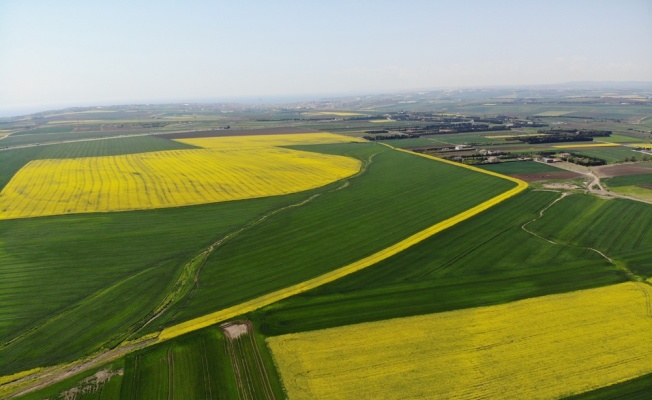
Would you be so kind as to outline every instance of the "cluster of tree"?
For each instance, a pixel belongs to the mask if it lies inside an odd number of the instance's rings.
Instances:
[[[511,139],[516,139],[516,140],[530,144],[552,143],[565,142],[570,142],[593,141],[593,137],[582,136],[560,135],[547,135],[545,136],[533,136],[510,138]]]
[[[425,125],[420,127],[400,128],[399,131],[404,132],[408,132],[421,135],[458,133],[489,131],[498,131],[509,130],[510,128],[504,125],[490,126],[486,124],[478,124],[467,122],[462,123],[456,123],[452,124],[448,123],[434,124]]]
[[[570,153],[571,155],[563,160],[573,163],[584,166],[594,166],[603,165],[607,164],[606,160],[595,157],[592,157],[580,154]]]
[[[609,137],[612,133],[612,131],[599,130],[585,129],[552,129],[548,130],[539,130],[538,133],[550,135],[564,135],[566,134],[571,135],[575,134],[576,135],[581,135],[593,137]]]
[[[370,134],[379,134],[388,133],[388,130],[382,129],[380,130],[368,130],[363,133]]]
[[[345,118],[348,120],[354,121],[358,121],[375,120],[386,119],[386,115],[374,115],[370,116],[353,116]]]
[[[401,139],[418,138],[421,136],[417,134],[393,134],[391,135],[381,135],[367,136],[363,136],[364,139],[372,141],[379,140],[388,140]]]
[[[531,121],[514,120],[513,122],[512,120],[512,128],[531,127],[529,128],[536,127],[545,127],[549,125],[544,123]]]
[[[452,152],[442,150],[442,148],[430,148],[426,149],[417,149],[412,151],[428,154],[449,160],[471,165],[494,163],[510,160],[515,160],[517,156],[508,152],[498,152],[490,154],[484,154],[477,152],[470,154],[463,154],[455,153],[451,156]]]
[[[514,138],[516,140],[530,144],[552,143],[563,142],[570,142],[593,141],[595,137],[607,137],[611,135],[612,131],[588,130],[564,129],[554,129],[552,130],[543,130],[537,131],[545,135],[539,136],[526,136]]]

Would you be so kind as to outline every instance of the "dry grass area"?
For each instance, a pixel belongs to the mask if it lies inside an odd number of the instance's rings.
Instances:
[[[180,140],[205,149],[164,151],[115,156],[31,161],[16,174],[0,194],[0,219],[35,217],[74,213],[103,212],[183,206],[286,194],[316,188],[359,172],[360,162],[352,158],[286,149],[275,146],[303,144],[349,142],[355,139],[329,134],[297,134],[193,139]]]
[[[632,282],[607,287],[530,299],[497,306],[476,308],[274,337],[268,339],[290,399],[376,399],[435,398],[458,399],[478,398],[551,399],[582,392],[630,379],[652,372],[652,343],[648,334],[652,329],[652,312],[650,308],[650,285]]]

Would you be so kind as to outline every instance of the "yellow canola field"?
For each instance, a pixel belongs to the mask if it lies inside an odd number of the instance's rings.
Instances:
[[[46,216],[73,213],[119,211],[192,205],[286,194],[319,187],[359,172],[360,162],[352,158],[272,147],[277,144],[303,144],[300,137],[283,139],[274,134],[275,138],[264,136],[235,137],[188,140],[184,142],[212,144],[206,149],[165,151],[116,156],[69,159],[34,160],[21,169],[0,193],[0,219]],[[316,142],[342,142],[346,137],[320,134],[321,138],[310,139]]]
[[[541,297],[500,305],[354,325],[343,327],[267,338],[290,399],[403,399],[410,398],[447,399],[492,398],[509,399],[552,399],[586,391],[634,378],[652,372],[652,317],[649,300],[651,289],[647,284],[629,282],[602,288]]]
[[[306,145],[323,144],[331,144],[351,142],[366,142],[366,140],[347,136],[328,133],[299,133],[295,134],[282,134],[262,135],[240,136],[209,137],[203,138],[176,139],[176,141],[195,146],[204,148],[221,149],[235,148],[239,149],[250,148],[261,148],[281,146]]]

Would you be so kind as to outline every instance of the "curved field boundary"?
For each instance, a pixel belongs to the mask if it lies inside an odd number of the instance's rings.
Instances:
[[[471,166],[457,163],[432,156],[395,148],[391,146],[384,144],[392,149],[442,162],[511,181],[516,183],[516,187],[450,218],[440,222],[405,239],[393,245],[355,262],[330,272],[300,283],[259,297],[228,308],[172,326],[161,331],[157,341],[161,342],[209,326],[258,309],[297,294],[305,292],[366,268],[390,257],[450,227],[486,210],[526,189],[529,185],[521,180]]]

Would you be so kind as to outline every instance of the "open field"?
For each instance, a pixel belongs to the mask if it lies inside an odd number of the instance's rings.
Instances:
[[[529,227],[543,237],[571,245],[597,249],[618,263],[636,273],[646,277],[652,276],[652,246],[652,230],[649,222],[652,218],[652,205],[622,199],[605,200],[585,195],[573,195],[565,198],[549,210],[556,214],[557,218],[542,218],[532,223]],[[576,222],[570,225],[568,221]]]
[[[505,179],[471,171],[458,165],[441,162],[394,150],[375,144],[351,144],[310,147],[315,150],[364,158],[366,162],[365,172],[337,190],[323,193],[306,205],[273,216],[263,224],[253,227],[244,235],[234,238],[209,257],[198,288],[185,307],[173,310],[168,314],[169,322],[176,323],[207,314],[215,310],[237,305],[243,300],[243,293],[254,298],[321,275],[373,255],[437,223],[453,217],[514,188],[516,184]],[[238,285],[227,285],[222,282],[238,282]],[[246,269],[238,266],[247,265]]]
[[[0,273],[4,283],[0,288],[0,316],[0,376],[26,369],[75,359],[103,347],[116,345],[142,327],[171,291],[191,286],[193,281],[185,276],[186,272],[192,277],[199,272],[188,263],[212,244],[243,226],[255,221],[273,210],[277,210],[304,199],[306,195],[293,195],[161,210],[9,220],[0,221]]]
[[[349,138],[321,134],[315,139],[308,135],[275,136],[198,139],[184,140],[187,144],[211,149],[207,150],[184,150],[101,157],[31,161],[16,174],[0,193],[0,198],[4,205],[0,211],[0,219],[35,217],[64,214],[148,209],[192,205],[278,195],[302,191],[325,185],[356,173],[360,167],[360,161],[344,157],[302,152],[274,147],[283,144],[337,142]]]
[[[618,176],[614,177],[603,180],[606,185],[610,187],[616,187],[638,185],[652,185],[652,169],[650,169],[650,173],[645,173],[641,174]]]
[[[585,391],[586,398],[649,397],[651,372],[627,372],[649,359],[649,341],[634,336],[650,330],[629,318],[652,279],[651,205],[627,200],[605,200],[562,187],[539,185],[525,191],[523,183],[491,174],[503,174],[530,181],[571,179],[579,175],[534,162],[507,162],[480,166],[490,174],[371,143],[354,143],[369,130],[387,130],[390,134],[445,118],[491,119],[498,114],[521,117],[522,128],[503,131],[426,135],[419,138],[385,141],[392,146],[411,148],[472,144],[473,148],[516,152],[560,151],[568,143],[518,144],[514,136],[536,135],[539,129],[606,129],[615,133],[604,142],[625,144],[577,148],[574,153],[601,154],[611,163],[645,156],[628,146],[649,142],[649,103],[622,105],[593,97],[552,101],[534,96],[523,103],[511,95],[493,99],[445,99],[387,102],[376,108],[365,96],[355,108],[336,108],[335,114],[315,114],[325,107],[245,108],[228,105],[135,105],[109,110],[93,109],[0,120],[0,133],[12,134],[0,141],[0,191],[29,163],[79,161],[74,175],[107,168],[86,161],[150,159],[172,154],[229,155],[216,165],[188,159],[164,159],[154,169],[165,173],[205,167],[204,177],[229,167],[257,172],[255,178],[271,184],[268,171],[287,177],[278,166],[288,153],[320,174],[326,169],[312,159],[353,161],[358,167],[343,179],[293,193],[224,202],[121,212],[94,212],[0,220],[0,398],[38,383],[52,384],[20,398],[120,399],[128,398],[287,398],[265,340],[282,340],[286,334],[312,334],[324,329],[356,329],[361,323],[394,324],[392,333],[360,345],[366,361],[399,353],[409,355],[387,367],[402,370],[381,382],[391,384],[408,377],[400,397],[433,397],[426,391],[409,396],[420,385],[455,393],[466,389],[465,398],[491,393],[509,398],[495,388],[514,384],[522,395],[533,381],[543,382],[541,396],[554,398]],[[628,163],[590,168],[598,176],[621,176],[603,181],[612,191],[646,190],[649,163]],[[378,399],[392,396],[372,391],[391,358],[381,358],[381,368],[366,367],[367,380],[340,380],[334,392],[356,385]],[[638,301],[623,292],[571,308],[581,291],[607,290],[627,281],[641,293]],[[438,319],[436,327],[424,328],[422,342],[412,341],[417,331],[395,323],[411,317]],[[350,337],[341,337],[319,347],[314,354],[349,350]],[[449,374],[439,386],[418,377],[439,361],[436,374]],[[443,340],[443,317],[467,313]],[[371,348],[378,342],[391,344],[395,335],[408,338],[387,350]],[[234,186],[247,191],[254,181],[247,176]],[[625,339],[635,353],[611,345]],[[611,307],[612,328],[599,307]],[[573,390],[558,394],[554,381]],[[339,361],[355,367],[354,358],[339,357]],[[231,320],[233,331],[214,324]],[[271,164],[270,152],[279,152],[276,167]],[[355,119],[364,114],[393,119]],[[557,296],[570,296],[555,309]],[[216,191],[197,188],[203,197]],[[309,359],[313,354],[287,349]],[[430,347],[443,356],[428,357]],[[150,187],[166,188],[153,179]],[[192,191],[179,186],[185,197]],[[608,329],[621,329],[610,337]]]
[[[560,197],[560,193],[529,190],[496,206],[489,212],[480,214],[369,268],[260,310],[253,319],[268,336],[392,318],[504,303],[526,298],[595,287],[626,281],[627,276],[594,251],[551,243],[531,232],[532,221],[540,218],[565,223],[567,216],[556,212],[563,209],[563,198],[561,207],[545,209]],[[642,245],[631,254],[638,254],[641,263],[652,263],[652,254]],[[624,224],[614,228],[620,233],[628,227]]]
[[[452,312],[355,325],[339,328],[279,336],[268,339],[288,394],[291,399],[334,398],[342,399],[375,398],[467,398],[480,394],[485,398],[543,399],[564,396],[627,380],[652,372],[652,343],[647,338],[652,325],[649,285],[625,283],[615,286],[530,299],[498,306],[475,308]]]
[[[285,210],[264,218],[265,224],[253,224],[246,235],[235,236],[220,246],[217,253],[209,257],[201,272],[196,271],[200,284],[188,299],[171,304],[169,310],[147,328],[152,330],[214,311],[302,281],[365,257],[433,224],[468,209],[513,187],[509,181],[372,144],[344,144],[315,147],[323,152],[341,154],[365,160],[376,154],[364,173],[347,184],[326,188],[314,200],[311,193],[211,205],[161,210],[2,221],[3,272],[12,285],[3,286],[7,316],[12,316],[0,326],[6,344],[0,349],[3,375],[25,369],[74,358],[105,345],[119,342],[144,324],[166,295],[182,278],[183,266],[213,243],[244,226],[261,220],[271,210]],[[431,207],[433,197],[443,188],[450,188],[449,196],[466,198],[464,202],[444,203],[439,207]],[[458,182],[465,182],[483,194],[463,197],[458,191]],[[402,178],[406,172],[430,184],[413,186]],[[111,319],[102,319],[98,309],[113,310]],[[307,231],[333,240],[315,241],[313,236],[298,233]],[[312,255],[326,248],[333,250],[316,261]],[[23,301],[32,297],[36,292],[49,301]],[[300,207],[286,208],[311,199],[309,203]],[[360,202],[361,196],[368,196],[373,202]],[[366,245],[370,236],[377,238],[373,245]],[[401,225],[401,218],[412,221],[409,225]],[[251,263],[248,269],[241,269],[242,262]],[[335,232],[348,232],[345,240]],[[147,290],[134,290],[147,282]],[[75,351],[60,343],[69,343]],[[219,261],[220,268],[212,267]]]
[[[612,191],[623,195],[630,196],[637,199],[641,199],[652,203],[652,182],[645,184],[641,185],[619,186],[612,189]]]

